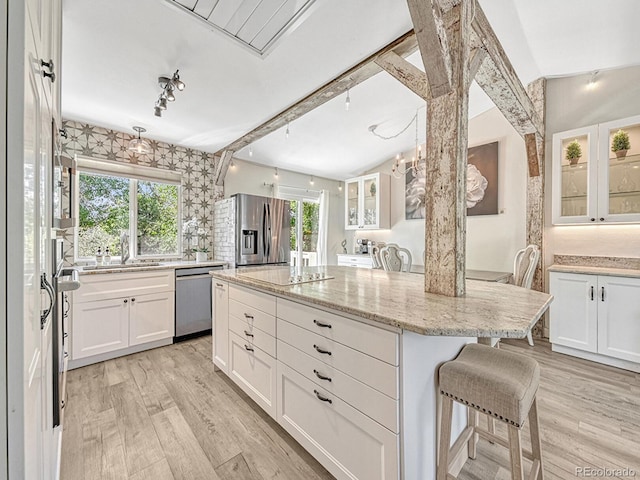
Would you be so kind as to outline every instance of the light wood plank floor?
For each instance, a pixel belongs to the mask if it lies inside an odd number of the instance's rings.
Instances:
[[[333,478],[278,425],[220,372],[213,372],[211,361],[211,337],[202,338],[113,360],[69,372],[61,473],[62,480],[101,479],[128,480],[202,479],[213,480],[262,480],[273,479],[308,480]],[[540,363],[542,375],[538,397],[546,480],[576,478],[576,467],[632,468],[640,479],[640,375],[553,353],[548,343],[538,342],[533,349],[524,342],[506,342],[502,348],[530,355]],[[478,460],[467,462],[459,478],[463,480],[510,479],[507,449],[481,441],[478,448]],[[524,443],[528,446],[528,430],[525,426]],[[499,434],[507,431],[498,425]]]

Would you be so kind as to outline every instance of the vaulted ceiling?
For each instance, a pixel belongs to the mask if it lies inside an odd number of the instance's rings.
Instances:
[[[177,5],[174,0],[63,0],[63,54],[62,99],[63,117],[129,132],[134,124],[147,128],[147,137],[214,153],[412,28],[406,0],[318,0],[311,2],[293,0],[179,0],[195,14]],[[425,141],[424,102],[384,72],[350,90],[351,106],[346,112],[344,95],[332,100],[292,123],[288,139],[283,128],[252,144],[235,155],[251,161],[340,180],[361,173],[413,145],[415,134],[413,127],[392,140],[377,139],[369,131],[370,125],[378,125],[377,132],[388,137],[398,133],[418,110],[420,142]],[[636,0],[479,0],[524,85],[537,77],[573,74],[640,63],[640,30],[635,25],[640,17],[640,3]],[[160,92],[156,77],[171,74],[178,68],[186,87],[160,118],[154,116],[153,107]],[[470,116],[479,114],[493,105],[475,83],[470,96]],[[291,13],[292,27],[285,32],[268,25],[277,11]],[[223,7],[227,9],[214,27],[195,15],[204,17]],[[237,41],[243,30],[245,43],[262,37],[254,46],[262,55]],[[422,68],[419,54],[413,54],[408,60]]]

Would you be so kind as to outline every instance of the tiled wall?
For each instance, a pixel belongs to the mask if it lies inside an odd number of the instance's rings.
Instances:
[[[215,161],[212,154],[152,140],[147,140],[153,150],[150,154],[139,156],[127,150],[129,142],[135,135],[107,129],[65,119],[63,126],[67,133],[67,138],[62,138],[62,154],[72,157],[76,155],[99,160],[105,160],[140,165],[182,173],[182,216],[184,222],[194,217],[198,219],[201,227],[205,229],[204,239],[201,243],[208,246],[210,259],[213,255],[213,207],[216,200],[223,198],[223,187],[214,186]],[[73,248],[74,232],[72,228],[64,232],[65,245],[65,262],[73,263]],[[185,235],[183,239],[183,260],[194,260],[195,256]],[[64,196],[69,194],[68,184],[64,190]]]

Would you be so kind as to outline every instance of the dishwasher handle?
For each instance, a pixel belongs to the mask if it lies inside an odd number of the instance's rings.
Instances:
[[[204,278],[212,278],[211,275],[207,274],[200,274],[198,275],[184,276],[176,277],[176,281],[190,280]]]

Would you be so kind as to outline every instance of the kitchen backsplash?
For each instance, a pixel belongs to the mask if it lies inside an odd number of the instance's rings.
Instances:
[[[106,160],[139,165],[182,173],[182,211],[183,223],[195,217],[205,232],[202,240],[209,250],[209,258],[213,258],[213,249],[214,203],[223,197],[223,187],[214,186],[215,161],[213,154],[179,146],[147,139],[153,151],[149,154],[140,156],[127,150],[129,142],[135,135],[125,133],[65,119],[63,126],[67,134],[67,138],[62,138],[62,154],[73,157],[75,155],[100,160]],[[63,231],[66,246],[65,251],[65,262],[72,264],[74,260],[74,228]],[[195,254],[187,247],[189,238],[183,238],[183,260],[195,260]],[[63,195],[69,196],[69,185],[65,185]]]

